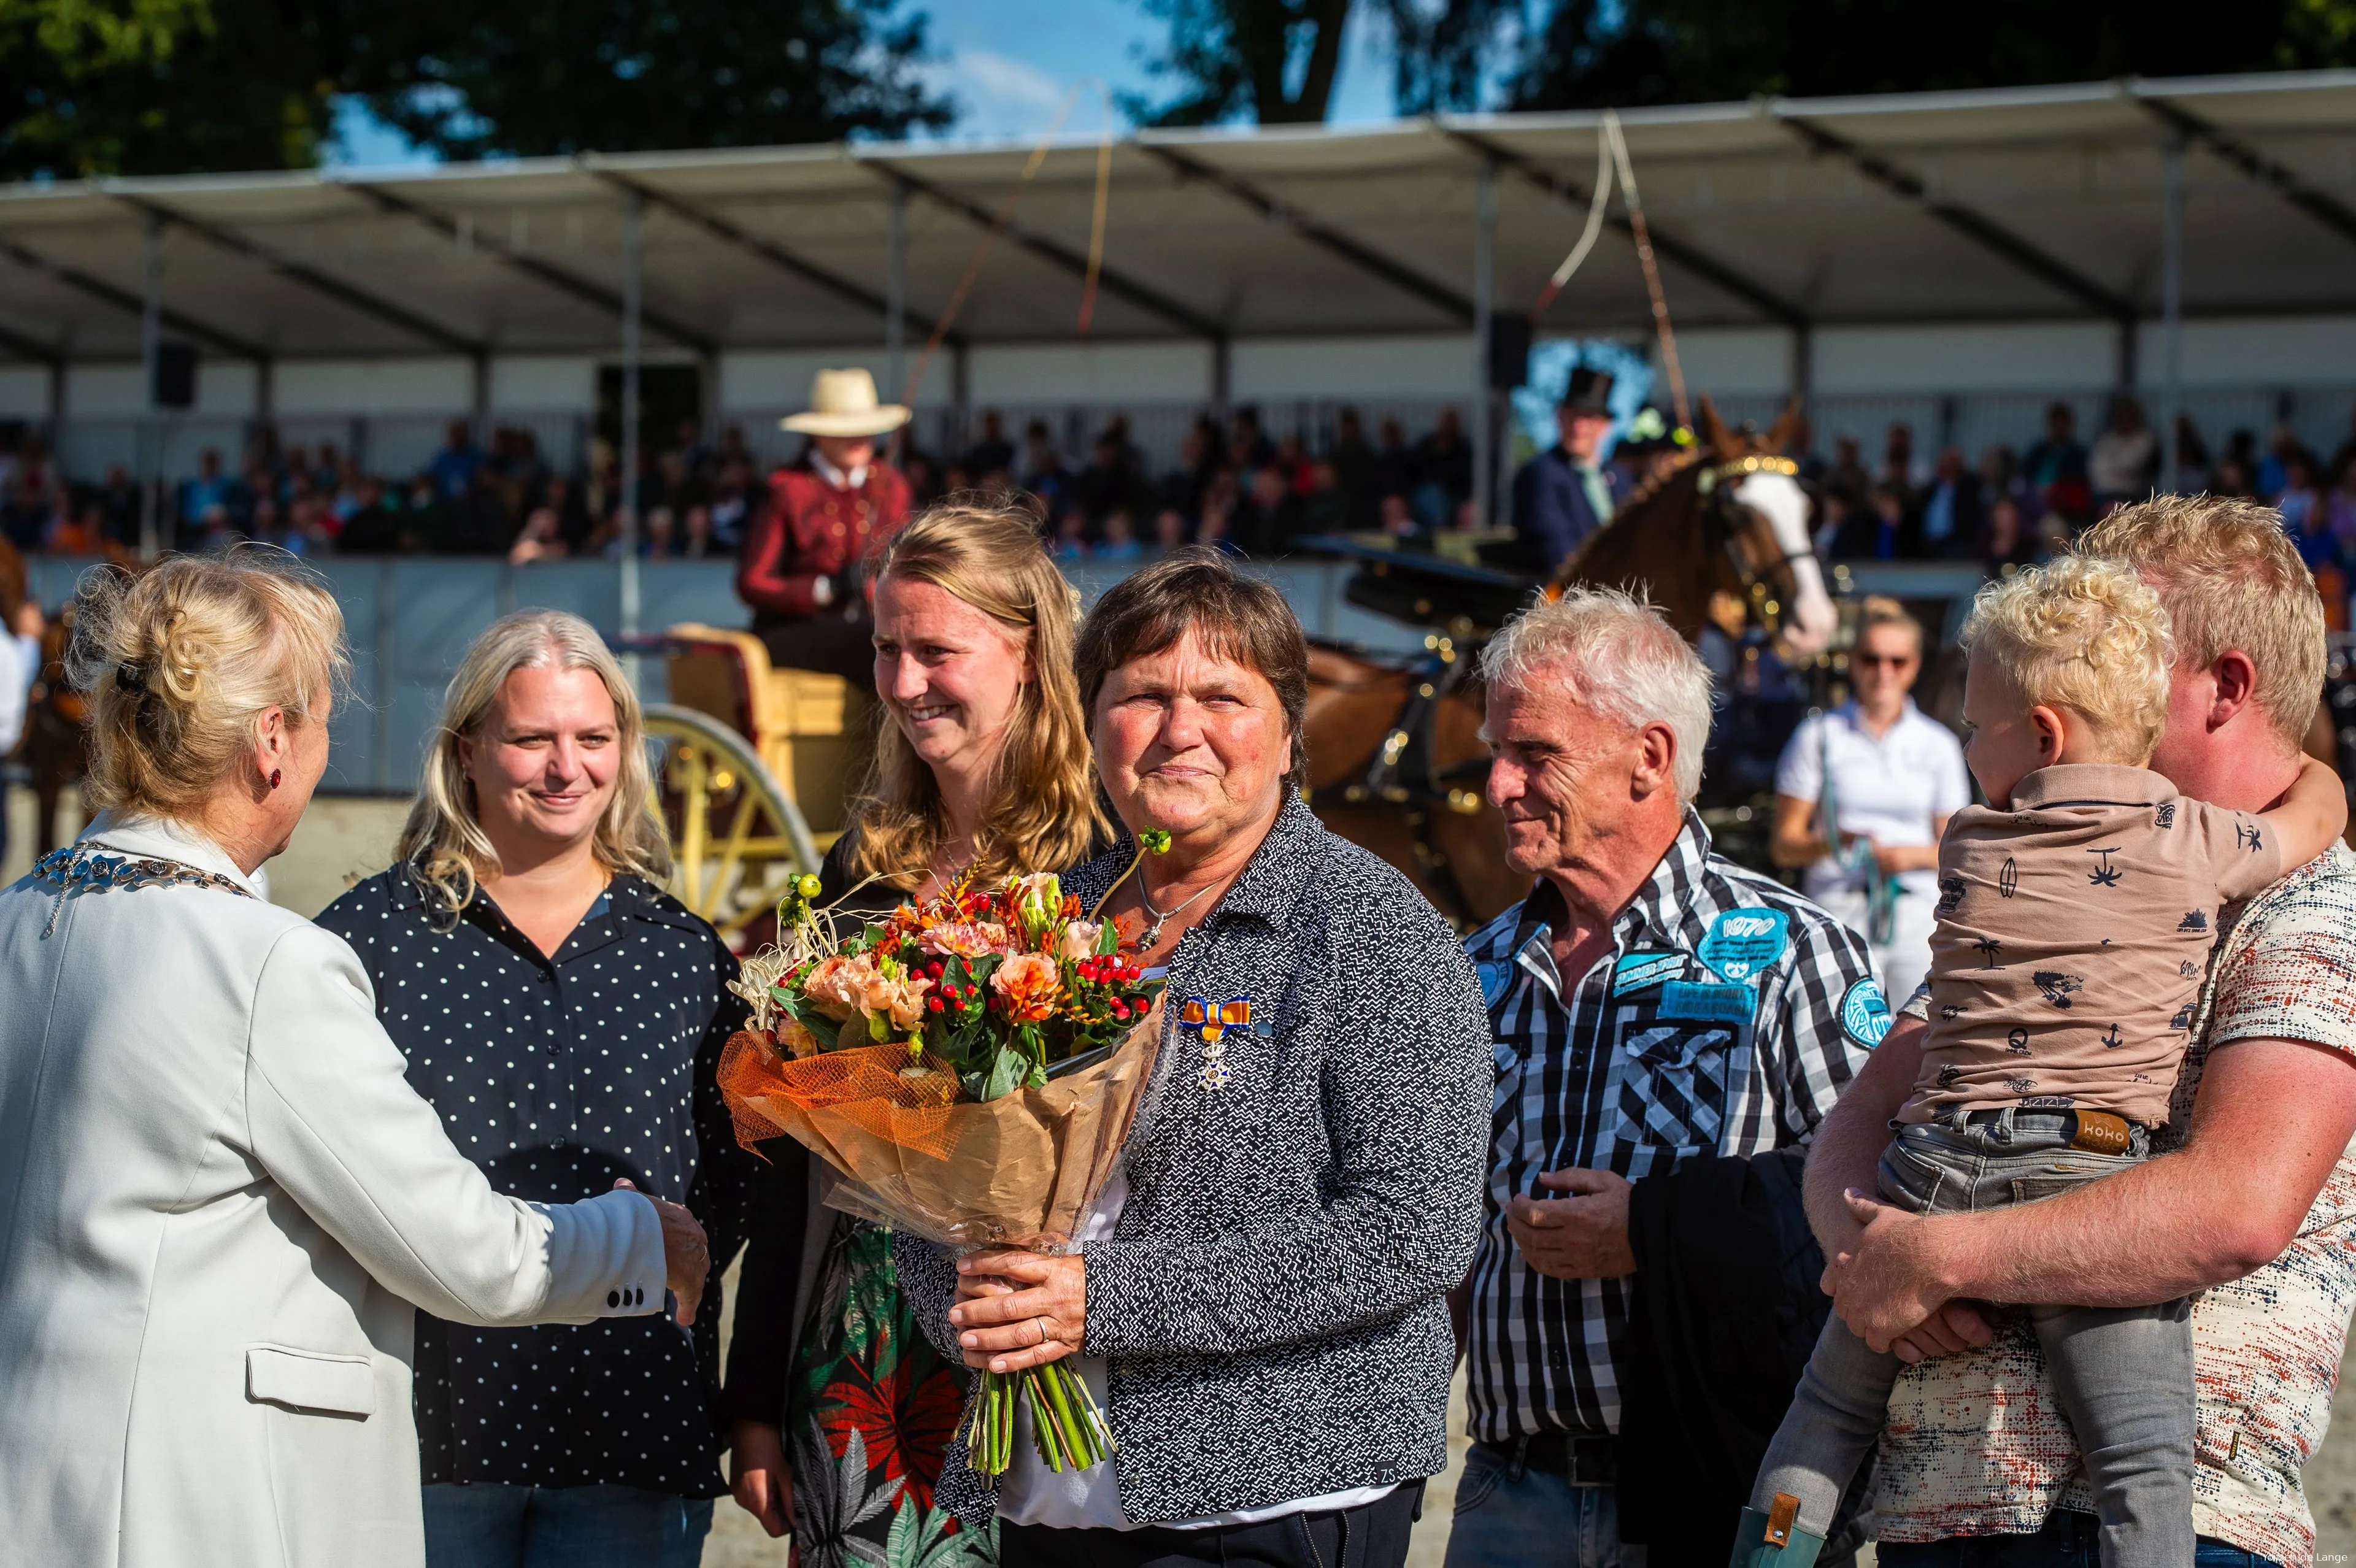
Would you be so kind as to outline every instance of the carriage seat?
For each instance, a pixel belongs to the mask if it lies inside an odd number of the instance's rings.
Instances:
[[[675,649],[666,659],[670,701],[706,714],[744,736],[801,811],[813,832],[822,836],[843,826],[847,801],[865,764],[872,726],[868,699],[838,675],[772,667],[766,645],[750,632],[691,623],[673,625],[664,634]]]

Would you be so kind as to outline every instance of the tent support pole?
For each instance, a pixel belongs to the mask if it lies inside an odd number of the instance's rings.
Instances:
[[[2181,406],[2182,268],[2186,138],[2180,132],[2170,139],[2166,150],[2162,244],[2162,372],[2163,392],[2161,443],[2166,465],[2158,488],[2174,494],[2179,482],[2179,416]]]
[[[1472,290],[1473,364],[1476,399],[1472,425],[1474,514],[1481,528],[1493,524],[1497,443],[1497,397],[1494,388],[1492,336],[1494,308],[1496,208],[1494,166],[1483,159],[1477,173]]]
[[[618,505],[620,631],[626,638],[639,633],[640,588],[637,549],[641,524],[637,512],[642,455],[640,446],[640,393],[643,197],[633,191],[627,198],[624,217],[624,277],[622,326],[622,378],[620,416],[621,489]],[[639,681],[637,655],[626,655],[625,664],[634,688]]]
[[[906,303],[906,187],[894,183],[889,194],[889,246],[884,320],[887,397],[897,398],[904,393],[905,367],[904,362]]]
[[[144,560],[154,561],[160,553],[161,517],[158,380],[162,325],[162,244],[165,226],[162,217],[151,214],[145,227],[144,286],[141,333],[145,411],[138,442],[142,484],[140,523],[140,554]]]

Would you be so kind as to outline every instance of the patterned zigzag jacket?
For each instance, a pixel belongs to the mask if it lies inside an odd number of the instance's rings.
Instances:
[[[1443,1296],[1465,1278],[1481,1230],[1494,1067],[1482,993],[1456,937],[1400,872],[1331,833],[1290,794],[1266,841],[1215,911],[1182,939],[1169,965],[1170,1031],[1123,1157],[1130,1190],[1111,1240],[1087,1245],[1087,1353],[1107,1357],[1122,1512],[1138,1524],[1189,1519],[1424,1477],[1444,1469],[1447,1398],[1455,1349]],[[902,1285],[943,1354],[959,1357],[946,1317],[956,1286],[950,1254],[904,1233],[894,1243]],[[1182,1000],[1250,1000],[1251,1032],[1228,1031],[1224,1084],[1207,1082],[1201,1040],[1174,1023]],[[995,1500],[966,1462],[961,1436],[950,1445],[937,1497],[969,1529],[986,1529]],[[1066,877],[1064,888],[1088,908],[1130,863],[1127,843]]]

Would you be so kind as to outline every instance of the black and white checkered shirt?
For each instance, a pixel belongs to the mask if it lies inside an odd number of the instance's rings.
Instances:
[[[1538,1174],[1571,1167],[1609,1169],[1635,1179],[1667,1171],[1680,1157],[1708,1152],[1741,1157],[1807,1140],[1890,1020],[1867,947],[1857,935],[1784,885],[1710,854],[1708,831],[1690,811],[1682,832],[1612,925],[1613,946],[1580,976],[1558,975],[1550,944],[1564,904],[1548,882],[1467,941],[1491,1015],[1497,1070],[1484,1231],[1472,1272],[1470,1363],[1471,1435],[1498,1442],[1553,1431],[1616,1432],[1622,1414],[1614,1361],[1627,1323],[1628,1279],[1563,1281],[1537,1275],[1524,1261],[1505,1226],[1505,1207],[1515,1195],[1558,1196],[1537,1188]]]

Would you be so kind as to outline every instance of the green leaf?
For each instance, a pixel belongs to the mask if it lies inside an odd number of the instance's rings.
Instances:
[[[1012,1092],[1017,1086],[1027,1083],[1034,1064],[1026,1055],[1010,1047],[1001,1047],[980,1097],[985,1100],[994,1100]]]
[[[1095,950],[1098,955],[1111,955],[1118,951],[1119,937],[1114,922],[1108,919],[1103,922],[1098,937]]]

